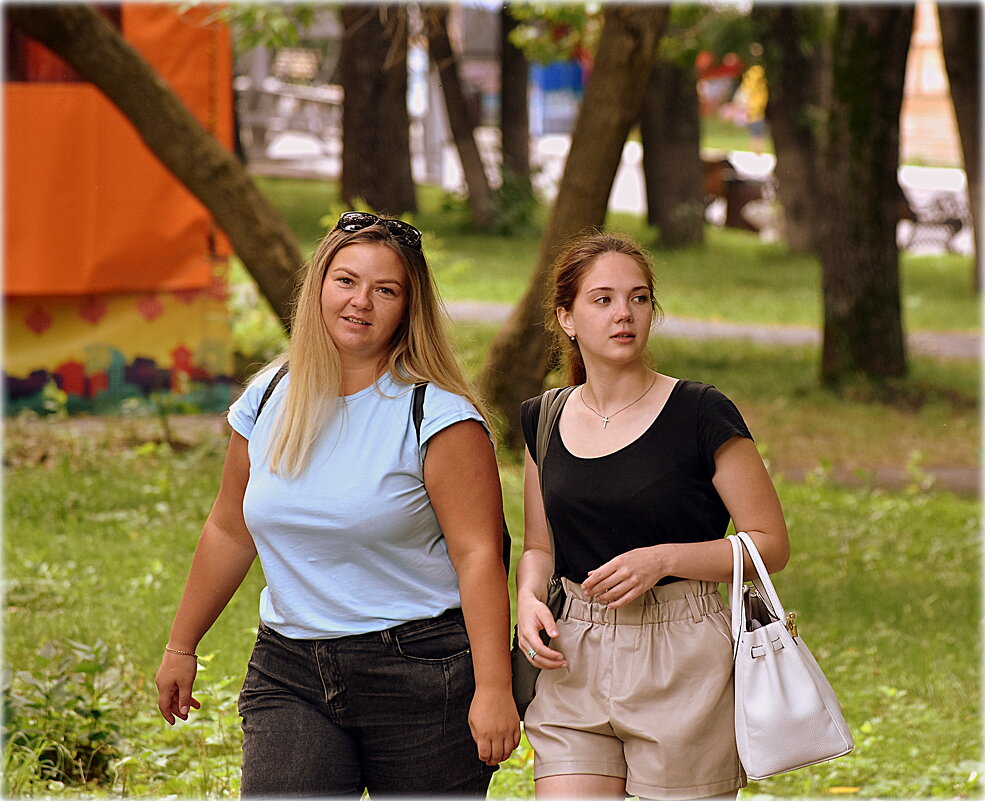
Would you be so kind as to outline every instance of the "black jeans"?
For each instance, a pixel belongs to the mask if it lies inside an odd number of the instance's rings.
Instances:
[[[239,701],[244,736],[242,796],[263,797],[351,795],[358,798],[365,789],[374,797],[402,794],[484,797],[494,769],[479,760],[467,716],[474,691],[471,651],[460,610],[452,610],[437,618],[407,623],[385,631],[325,640],[291,640],[261,624]]]

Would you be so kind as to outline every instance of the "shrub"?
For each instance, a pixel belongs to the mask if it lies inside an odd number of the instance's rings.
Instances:
[[[128,685],[118,660],[113,659],[106,644],[100,641],[91,646],[72,641],[54,643],[49,641],[38,652],[38,661],[43,667],[34,673],[23,670],[5,674],[2,692],[4,757],[3,795],[17,795],[16,782],[23,785],[38,781],[76,784],[102,783],[108,780],[112,761],[118,757],[123,718],[120,701],[120,690]]]

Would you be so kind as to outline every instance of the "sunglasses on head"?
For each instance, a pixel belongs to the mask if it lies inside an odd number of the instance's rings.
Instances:
[[[372,213],[356,211],[344,212],[334,228],[352,233],[374,225],[380,225],[384,227],[393,239],[400,244],[418,251],[422,250],[421,245],[422,233],[410,224],[400,220],[382,218]]]

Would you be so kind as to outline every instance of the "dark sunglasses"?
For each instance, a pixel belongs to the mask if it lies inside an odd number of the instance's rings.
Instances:
[[[420,252],[421,248],[422,233],[417,229],[404,221],[393,219],[385,219],[371,213],[356,211],[344,212],[334,228],[352,233],[374,225],[380,225],[384,227],[392,238],[400,244]]]

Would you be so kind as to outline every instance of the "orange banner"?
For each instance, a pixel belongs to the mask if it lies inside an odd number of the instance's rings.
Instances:
[[[228,254],[228,246],[215,229],[206,210],[148,150],[128,121],[96,88],[86,83],[8,83],[4,85],[5,294],[9,296],[80,295],[119,292],[204,289],[209,286],[213,256]],[[202,123],[228,147],[232,141],[231,51],[227,29],[204,21],[214,8],[192,10],[192,15],[180,15],[176,5],[124,5],[123,34],[161,74]]]

